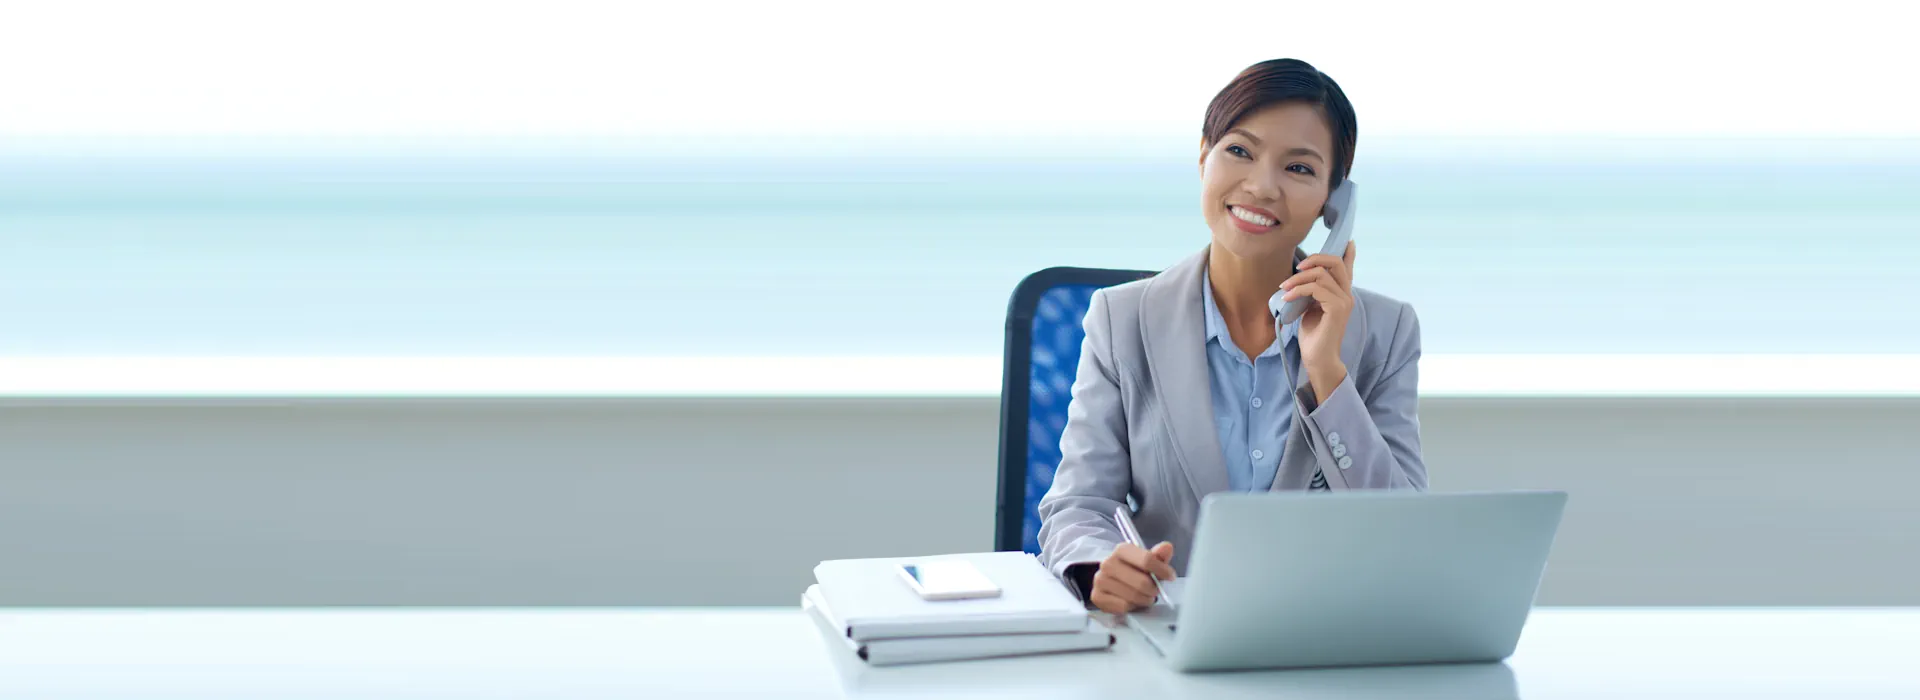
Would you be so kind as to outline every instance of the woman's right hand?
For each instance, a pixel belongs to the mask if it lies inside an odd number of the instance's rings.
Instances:
[[[1099,609],[1114,614],[1122,614],[1147,607],[1154,601],[1158,590],[1154,577],[1162,581],[1172,581],[1177,577],[1170,563],[1174,552],[1172,543],[1162,542],[1149,551],[1129,543],[1122,543],[1101,563],[1093,578],[1093,590],[1088,600]]]

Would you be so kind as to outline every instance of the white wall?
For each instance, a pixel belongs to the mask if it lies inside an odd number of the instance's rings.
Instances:
[[[0,410],[0,605],[791,604],[819,559],[975,550],[991,547],[997,399],[914,399],[86,401],[8,400]],[[1427,453],[1436,490],[1561,487],[1573,496],[1541,596],[1542,604],[1920,604],[1920,448],[1920,401],[1839,399],[1708,400],[1430,399],[1423,404]]]
[[[261,3],[242,0],[15,3],[0,30],[0,65],[35,65],[37,69],[0,72],[0,136],[129,135],[311,136],[644,135],[665,140],[722,134],[730,141],[835,134],[1032,134],[1100,140],[1117,132],[1160,133],[1188,143],[1206,100],[1244,66],[1281,55],[1304,57],[1340,80],[1363,113],[1364,133],[1454,136],[1567,134],[1905,136],[1920,134],[1911,82],[1913,9],[1906,3],[1846,0],[1799,3],[1632,0],[1565,3],[1489,0],[1425,3],[1376,0],[1323,3],[1215,0],[1201,9],[1163,4],[1122,7],[1109,2],[986,2],[959,6],[858,0],[816,2],[636,3],[613,0],[551,0],[540,5],[423,0],[343,0]],[[1844,109],[1805,108],[1781,102],[1782,92],[1833,97]]]

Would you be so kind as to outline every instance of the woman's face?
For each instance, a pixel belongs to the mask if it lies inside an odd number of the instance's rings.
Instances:
[[[1246,116],[1210,147],[1203,147],[1200,164],[1203,189],[1202,213],[1210,228],[1213,244],[1239,257],[1291,266],[1293,251],[1304,241],[1328,196],[1332,161],[1332,134],[1318,107],[1307,103],[1289,102],[1265,107]]]

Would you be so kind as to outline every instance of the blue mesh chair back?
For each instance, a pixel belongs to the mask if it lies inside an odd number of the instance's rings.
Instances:
[[[1008,308],[1001,411],[998,497],[995,550],[1039,553],[1037,504],[1050,487],[1061,458],[1060,443],[1084,335],[1082,323],[1092,294],[1099,289],[1153,275],[1147,271],[1056,267],[1031,274],[1016,287]]]

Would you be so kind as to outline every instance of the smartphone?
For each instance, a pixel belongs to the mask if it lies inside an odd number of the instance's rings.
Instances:
[[[998,597],[1002,590],[969,562],[962,560],[936,560],[901,565],[899,569],[902,577],[924,600],[953,600]]]
[[[1329,196],[1322,210],[1322,221],[1329,230],[1328,238],[1319,253],[1339,258],[1345,255],[1346,246],[1351,239],[1355,207],[1354,181],[1349,179],[1342,182]],[[1282,300],[1285,291],[1279,291],[1270,297],[1269,308],[1284,325],[1296,321],[1318,303],[1310,297],[1302,297],[1289,301]]]

